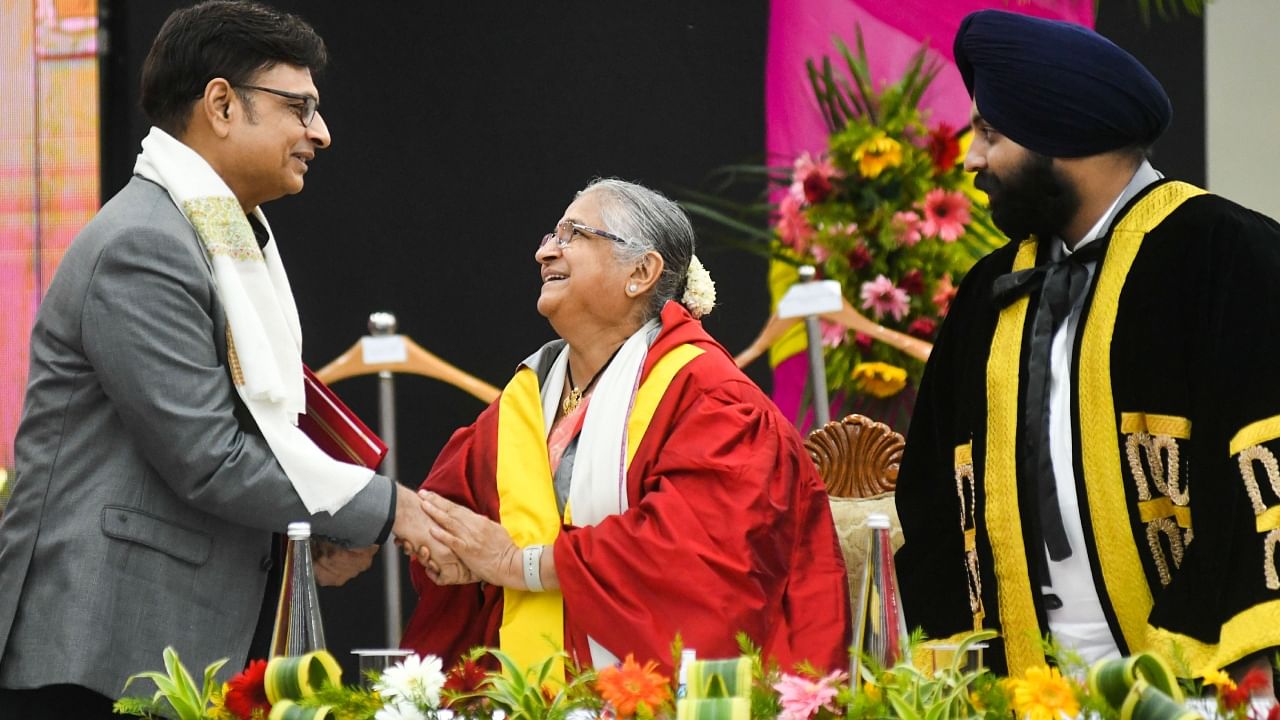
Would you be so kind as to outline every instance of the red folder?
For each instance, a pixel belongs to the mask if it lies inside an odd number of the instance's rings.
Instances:
[[[306,413],[299,417],[299,426],[319,448],[335,459],[373,469],[377,468],[388,451],[387,446],[304,364],[304,377]]]

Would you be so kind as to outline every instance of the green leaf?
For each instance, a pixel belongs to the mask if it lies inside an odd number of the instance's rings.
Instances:
[[[890,692],[887,698],[896,713],[896,717],[900,720],[924,720],[919,712],[903,698],[894,692]]]

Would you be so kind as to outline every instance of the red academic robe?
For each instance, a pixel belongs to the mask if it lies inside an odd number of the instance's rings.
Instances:
[[[850,626],[845,570],[824,487],[797,431],[682,306],[669,302],[662,314],[663,327],[650,350],[643,372],[645,377],[665,352],[686,343],[704,350],[673,377],[627,472],[628,510],[587,528],[564,525],[552,548],[565,604],[565,647],[576,664],[589,666],[588,635],[621,658],[631,652],[639,661],[654,660],[671,672],[670,644],[677,633],[704,658],[737,656],[736,634],[741,630],[786,669],[803,659],[822,669],[847,667]],[[404,635],[404,647],[441,656],[448,666],[473,646],[497,646],[503,610],[503,589],[480,584],[436,587],[415,563],[411,574],[420,599]],[[499,401],[495,401],[471,426],[457,431],[443,450],[422,486],[499,521],[499,501],[495,482]]]

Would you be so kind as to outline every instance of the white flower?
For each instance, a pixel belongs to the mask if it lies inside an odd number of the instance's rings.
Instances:
[[[695,318],[700,318],[710,313],[714,307],[716,298],[715,285],[709,273],[696,256],[692,257],[687,273],[686,289],[681,301]]]
[[[398,706],[408,704],[420,708],[439,708],[441,691],[445,681],[440,658],[429,654],[424,660],[415,654],[407,657],[401,662],[384,671],[373,689],[388,701],[389,708],[394,700]],[[395,720],[396,716],[388,716],[389,720]]]
[[[375,714],[375,720],[427,720],[427,716],[413,704],[404,702],[389,702]]]

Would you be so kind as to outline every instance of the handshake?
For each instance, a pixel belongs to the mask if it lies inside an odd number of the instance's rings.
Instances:
[[[465,584],[481,581],[498,586],[525,589],[520,550],[504,527],[490,519],[428,491],[414,492],[402,486],[397,486],[396,515],[393,530],[396,542],[408,556],[415,558],[423,567],[429,579],[439,585]]]
[[[393,533],[396,544],[422,565],[429,579],[439,585],[456,585],[483,581],[495,586],[527,589],[521,552],[505,528],[490,519],[428,491],[415,492],[398,484]],[[369,568],[378,546],[348,549],[317,541],[314,553],[317,582],[321,585],[334,586],[342,584]],[[548,575],[554,575],[553,563],[548,552],[541,571],[544,586]]]

